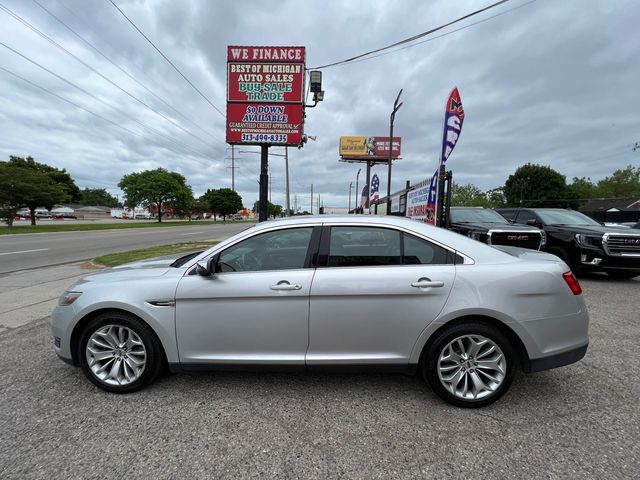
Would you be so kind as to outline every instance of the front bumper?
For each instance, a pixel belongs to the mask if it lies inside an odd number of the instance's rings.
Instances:
[[[640,273],[640,257],[634,256],[627,256],[609,255],[601,249],[597,248],[588,248],[583,246],[579,248],[578,259],[581,270],[585,272],[606,272],[608,271],[631,272],[635,271]]]
[[[71,349],[71,337],[76,313],[73,305],[67,306],[57,306],[54,310],[51,317],[51,324],[53,339],[53,345],[54,351],[59,358],[69,364],[74,364]]]

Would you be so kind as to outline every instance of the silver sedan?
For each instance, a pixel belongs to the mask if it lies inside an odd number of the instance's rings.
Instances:
[[[588,315],[578,282],[563,262],[550,254],[511,247],[491,247],[446,230],[398,217],[345,216],[339,217],[319,216],[261,223],[205,251],[179,258],[138,262],[90,276],[72,286],[61,298],[51,318],[55,351],[61,359],[82,368],[90,381],[109,392],[131,392],[151,383],[166,367],[173,371],[236,369],[367,370],[419,373],[442,399],[462,407],[479,407],[495,401],[507,391],[515,369],[533,372],[574,363],[585,355],[588,343]]]

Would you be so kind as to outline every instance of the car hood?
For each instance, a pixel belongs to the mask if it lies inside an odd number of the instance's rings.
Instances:
[[[561,231],[569,231],[572,233],[595,234],[615,233],[620,234],[631,234],[640,235],[640,229],[636,229],[620,227],[607,226],[593,225],[595,226],[587,225],[549,225],[548,228],[550,228]]]
[[[175,273],[180,275],[183,273],[183,269],[170,266],[173,262],[185,254],[176,254],[170,256],[154,258],[130,263],[117,266],[89,276],[81,280],[76,284],[103,282],[120,282],[130,280],[148,279],[160,277],[169,273]]]
[[[538,228],[526,225],[505,223],[507,224],[491,223],[480,222],[464,223],[460,223],[452,222],[452,226],[457,226],[468,229],[495,230],[525,232],[538,233],[539,229]]]

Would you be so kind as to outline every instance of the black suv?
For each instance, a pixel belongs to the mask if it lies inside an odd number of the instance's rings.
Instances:
[[[504,216],[513,221],[542,228],[546,232],[547,242],[544,250],[561,258],[577,273],[588,272],[605,272],[613,278],[627,279],[640,275],[640,229],[634,229],[606,226],[577,211],[548,208],[510,208],[497,210]]]
[[[544,232],[535,227],[524,225],[514,225],[494,210],[481,207],[450,207],[449,229],[469,237],[491,245],[506,245],[539,250],[544,242]]]

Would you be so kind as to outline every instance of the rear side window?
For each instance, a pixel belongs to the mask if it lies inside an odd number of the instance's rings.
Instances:
[[[404,248],[403,263],[411,265],[425,264],[449,264],[453,263],[452,254],[444,248],[422,239],[404,233]]]
[[[331,227],[328,267],[399,265],[402,264],[400,231],[371,227]]]
[[[331,227],[330,239],[327,266],[334,267],[413,265],[433,265],[454,264],[456,260],[456,255],[433,243],[396,230],[374,227]]]

